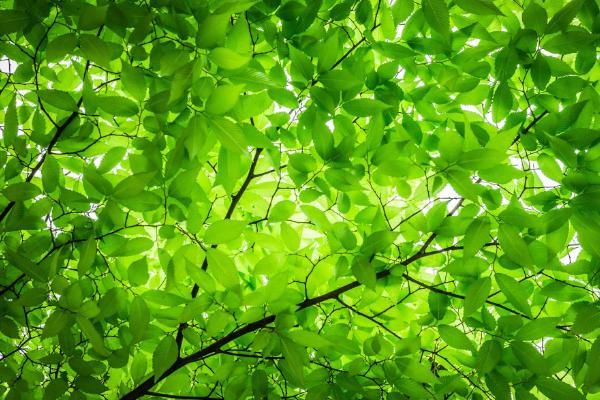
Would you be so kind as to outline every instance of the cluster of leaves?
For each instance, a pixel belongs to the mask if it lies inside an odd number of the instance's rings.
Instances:
[[[0,3],[0,106],[3,111],[0,150],[0,392],[5,399],[185,398],[208,399],[570,399],[600,399],[600,211],[600,103],[596,46],[600,38],[600,8],[595,0],[192,0],[5,0]]]

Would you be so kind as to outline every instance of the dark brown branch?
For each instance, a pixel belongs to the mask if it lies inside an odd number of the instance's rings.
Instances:
[[[74,111],[67,118],[57,129],[50,141],[45,151],[43,152],[41,157],[25,179],[25,182],[30,182],[42,166],[47,156],[52,150],[64,132],[75,119],[78,115],[78,111]],[[0,213],[0,223],[4,220],[10,211],[15,206],[15,201],[10,201]],[[89,60],[88,60],[85,65],[83,76],[85,79],[91,64]],[[77,109],[79,109],[83,102],[83,94],[77,102]],[[99,36],[103,29],[102,25],[97,32],[97,36]]]
[[[149,378],[127,394],[120,398],[122,400],[130,400],[137,399],[147,394],[148,390],[180,368],[186,365],[203,359],[213,354],[219,353],[222,347],[247,334],[263,328],[275,321],[275,315],[270,315],[237,329],[225,336],[217,340],[210,345],[186,357],[180,358],[165,372],[156,381],[154,377]],[[316,297],[305,300],[297,305],[297,311],[302,310],[329,300],[336,299],[342,294],[362,285],[357,281],[352,282],[332,291]],[[426,253],[419,251],[414,255],[401,263],[399,264],[406,266],[416,261],[421,258],[426,257]],[[376,274],[377,281],[390,276],[393,266],[392,268],[381,271]]]
[[[238,192],[233,196],[232,201],[229,207],[225,216],[225,219],[230,219],[237,205],[247,188],[250,183],[255,177],[254,172],[258,162],[260,155],[263,150],[262,148],[257,148],[255,152],[254,158],[251,165],[247,175]]]
[[[34,178],[35,174],[39,171],[43,164],[47,156],[54,147],[67,127],[74,121],[78,114],[77,112],[72,112],[65,122],[58,127],[49,144],[45,151],[42,154],[40,158],[36,164],[31,170],[27,177],[26,176],[25,182],[30,182]],[[2,222],[6,217],[15,204],[15,201],[10,201],[0,213],[0,222]],[[81,105],[84,97],[81,97],[77,104],[78,109]]]
[[[527,134],[535,125],[540,120],[546,115],[549,113],[546,109],[541,114],[536,117],[520,132],[517,135],[513,140],[511,144],[512,145],[516,144],[520,139],[523,135]]]
[[[250,183],[257,175],[255,175],[255,170],[263,150],[262,148],[257,148],[255,152],[254,157],[245,179],[237,193],[233,197],[224,219],[230,219],[234,212],[238,203],[247,189]],[[183,330],[187,327],[187,323],[181,323],[178,328],[176,335],[176,342],[180,353],[183,342]],[[198,295],[199,287],[195,282],[191,292],[191,298],[195,298]],[[206,256],[205,256],[201,266],[202,270],[207,270],[208,266],[208,261]],[[217,246],[212,244],[211,248],[215,248]]]
[[[153,392],[150,391],[146,394],[158,397],[177,399],[187,399],[208,400],[222,400],[222,398],[203,396],[196,396],[176,395],[163,393]]]

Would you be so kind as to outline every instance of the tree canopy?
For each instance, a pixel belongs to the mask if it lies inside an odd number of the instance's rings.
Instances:
[[[600,39],[600,2],[590,0],[5,0],[0,2],[0,167],[0,397],[8,399],[327,399],[600,399],[600,103],[596,46]]]

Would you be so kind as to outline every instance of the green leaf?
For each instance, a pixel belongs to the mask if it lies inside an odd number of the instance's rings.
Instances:
[[[522,16],[522,20],[525,27],[531,29],[535,30],[539,34],[543,34],[546,28],[547,22],[547,13],[544,7],[535,2],[531,2],[524,10]]]
[[[4,317],[0,317],[0,332],[1,332],[5,335],[10,338],[20,338],[20,334],[19,329],[16,324],[12,319]]]
[[[545,33],[548,34],[564,30],[568,26],[582,6],[584,0],[573,0],[569,2],[554,15],[550,20],[546,28]]]
[[[133,338],[133,343],[140,341],[144,337],[149,326],[150,318],[150,312],[146,303],[142,297],[136,296],[133,300],[130,307],[129,322],[129,326],[131,330]]]
[[[422,0],[422,6],[423,12],[426,21],[431,28],[443,35],[448,35],[450,31],[449,12],[446,2],[443,0]]]
[[[479,309],[484,305],[490,292],[492,283],[490,277],[485,277],[477,280],[471,284],[465,294],[464,307],[464,317],[468,316],[472,314]]]
[[[464,168],[474,170],[480,170],[494,167],[506,159],[505,154],[501,151],[493,149],[486,149],[485,148],[468,151],[462,154],[457,164]]]
[[[350,72],[345,70],[333,70],[323,74],[319,76],[319,81],[327,88],[341,91],[346,90],[362,85],[362,82],[357,79],[357,77]]]
[[[96,7],[85,4],[79,17],[78,26],[79,30],[91,30],[96,29],[103,25],[105,21],[108,8],[108,6],[104,6]]]
[[[565,32],[552,37],[542,43],[542,47],[546,50],[550,52],[563,55],[566,54],[577,53],[585,46],[591,43],[595,40],[597,40],[597,36],[584,32],[577,31],[573,32]]]
[[[483,343],[477,352],[476,359],[476,367],[480,374],[485,374],[490,372],[494,370],[496,366],[502,357],[502,346],[497,340],[493,339],[487,341]]]
[[[544,90],[551,76],[551,72],[550,67],[546,59],[543,55],[539,54],[535,59],[531,67],[531,75],[534,82],[537,88],[541,90]]]
[[[88,34],[82,34],[79,38],[79,42],[80,48],[84,56],[91,61],[103,66],[108,66],[110,59],[110,51],[107,43],[100,38],[94,35]]]
[[[18,10],[9,10],[5,9],[0,11],[0,35],[8,34],[22,31],[30,22],[30,14],[24,11]]]
[[[448,181],[456,191],[458,194],[466,198],[476,201],[478,194],[478,188],[471,180],[469,175],[460,170],[452,169],[447,172]]]
[[[239,285],[239,278],[238,271],[232,259],[227,254],[220,250],[212,248],[207,250],[208,268],[212,276],[226,288],[233,288]]]
[[[452,326],[446,325],[439,325],[438,330],[440,337],[450,346],[459,349],[467,350],[472,351],[475,349],[473,344],[466,334],[457,328]]]
[[[600,310],[597,306],[590,304],[584,304],[577,310],[577,314],[574,322],[571,329],[575,334],[580,334],[592,332],[600,327]]]
[[[109,353],[104,344],[104,339],[102,335],[98,332],[89,319],[79,315],[75,317],[76,321],[82,332],[88,339],[94,350],[99,354],[108,357]]]
[[[357,281],[364,285],[371,290],[375,290],[376,284],[376,273],[373,265],[363,258],[358,256],[354,261],[351,269],[353,274]]]
[[[73,322],[73,318],[70,312],[64,310],[58,309],[51,314],[45,322],[45,325],[42,334],[42,338],[47,338],[52,337],[57,335],[66,328],[71,326]]]
[[[112,257],[123,257],[137,255],[142,253],[148,250],[154,246],[154,242],[150,239],[145,237],[135,237],[127,240],[118,248],[109,254]]]
[[[574,168],[577,164],[577,155],[575,149],[566,141],[556,137],[550,137],[548,138],[550,146],[556,156],[562,161],[569,167]]]
[[[547,154],[542,153],[538,157],[537,161],[540,168],[544,175],[551,179],[556,180],[554,181],[560,182],[564,176],[561,168],[555,158]]]
[[[89,376],[79,376],[74,380],[74,384],[78,391],[93,394],[101,394],[109,389],[97,379],[93,377]]]
[[[207,230],[204,237],[204,241],[210,244],[220,244],[232,241],[240,237],[247,224],[243,221],[227,220],[215,221]]]
[[[135,286],[140,286],[147,282],[149,277],[148,268],[147,262],[145,257],[130,264],[127,272],[127,276],[130,283]]]
[[[515,49],[511,47],[506,47],[497,54],[495,61],[495,73],[496,79],[500,81],[504,81],[510,79],[513,75],[515,73],[518,62],[518,55]]]
[[[370,0],[363,0],[358,3],[355,13],[356,15],[357,22],[364,25],[367,21],[371,19],[372,15],[373,8]]]
[[[77,46],[78,42],[76,34],[72,33],[68,33],[63,35],[62,35],[55,38],[49,42],[46,48],[46,57],[48,61],[53,62],[63,59],[66,55],[71,53]]]
[[[334,146],[334,139],[332,134],[323,123],[316,123],[312,129],[312,138],[315,148],[317,154],[324,160],[329,160],[333,156]]]
[[[443,319],[446,314],[448,307],[450,303],[449,298],[444,294],[431,291],[428,296],[428,301],[429,311],[435,319],[439,320]]]
[[[496,89],[493,99],[492,108],[492,113],[493,121],[497,122],[500,121],[506,117],[512,108],[513,104],[513,96],[511,90],[506,82],[502,82]]]
[[[37,92],[39,97],[43,102],[62,110],[76,112],[78,108],[77,104],[70,94],[64,91],[58,90],[40,90]]]
[[[516,341],[510,342],[510,347],[513,353],[522,365],[531,371],[532,373],[544,376],[548,374],[548,363],[538,351],[535,347],[527,343]]]
[[[210,49],[224,42],[225,37],[229,23],[230,15],[226,13],[217,13],[208,16],[199,25],[196,38],[196,45],[201,48]]]
[[[31,199],[41,194],[41,190],[35,185],[29,182],[13,183],[2,190],[2,194],[10,201],[23,201]]]
[[[144,74],[141,70],[126,63],[122,61],[121,78],[121,82],[124,89],[138,100],[142,100],[146,97],[146,93],[147,89]]]
[[[557,334],[556,326],[560,319],[558,318],[539,318],[528,322],[517,332],[516,337],[521,340],[527,341],[532,340],[537,340],[546,337],[552,337]]]
[[[117,199],[127,199],[138,194],[142,193],[152,180],[156,173],[154,172],[145,172],[143,173],[135,174],[127,177],[119,182],[115,187],[112,196]]]
[[[343,107],[345,111],[355,116],[361,117],[365,117],[374,115],[383,111],[391,107],[379,100],[362,98],[360,99],[355,99],[348,102],[344,103]]]
[[[9,104],[6,110],[4,117],[4,122],[3,129],[2,133],[4,142],[7,147],[15,145],[18,139],[19,124],[18,117],[16,109],[16,100],[14,97]]]
[[[179,355],[179,351],[175,339],[169,335],[165,335],[153,352],[152,361],[153,372],[155,379],[160,378],[176,361]]]
[[[146,191],[143,191],[128,197],[123,197],[119,199],[119,203],[131,210],[141,212],[152,211],[156,210],[161,207],[164,203],[163,198],[155,193]]]
[[[369,257],[379,252],[386,251],[394,242],[398,236],[398,232],[391,231],[386,229],[380,231],[376,231],[372,233],[365,238],[361,247],[361,254],[366,257]]]
[[[67,392],[68,388],[67,382],[63,379],[59,378],[60,379],[55,379],[51,381],[46,387],[44,391],[44,400],[55,400],[61,397],[65,393]]]
[[[464,140],[461,135],[454,131],[449,131],[441,133],[438,145],[438,149],[442,158],[448,162],[453,162],[457,161],[462,153],[463,146]]]
[[[525,294],[523,289],[515,279],[507,275],[499,273],[495,273],[495,280],[504,295],[512,305],[514,305],[517,310],[530,317],[532,317],[531,309],[527,299],[528,296]]]
[[[210,51],[208,58],[212,62],[218,66],[226,70],[234,70],[239,69],[243,67],[248,64],[251,59],[251,55],[243,55],[238,53],[233,50],[226,48],[222,47],[218,47]]]
[[[464,257],[473,257],[485,244],[489,242],[490,238],[489,236],[491,227],[491,223],[488,217],[483,216],[474,220],[469,225],[465,233],[464,244]]]
[[[527,244],[520,235],[519,231],[515,226],[503,223],[499,225],[498,236],[498,241],[507,257],[517,264],[525,266],[531,266],[533,263]]]
[[[586,363],[588,367],[588,371],[585,377],[585,386],[591,387],[597,384],[600,380],[600,370],[596,368],[593,368],[593,366],[600,356],[600,338],[596,338],[588,352],[587,359]]]
[[[303,348],[287,338],[281,338],[281,344],[286,370],[290,372],[290,377],[293,381],[301,383],[304,382],[304,360],[306,356]]]
[[[297,69],[303,77],[303,78],[307,80],[311,80],[313,76],[313,72],[314,68],[312,63],[309,57],[305,54],[299,50],[292,46],[289,46],[289,55],[292,62],[293,67]]]
[[[317,163],[315,159],[312,155],[304,153],[297,153],[289,155],[289,165],[294,169],[298,171],[307,173],[311,172],[316,169]]]
[[[396,43],[386,42],[374,42],[373,45],[373,49],[377,51],[387,57],[394,60],[398,60],[411,57],[415,57],[419,54],[407,47],[400,45]]]
[[[491,0],[455,0],[455,4],[467,12],[479,15],[504,15],[494,4]]]
[[[210,120],[212,131],[216,136],[221,144],[230,151],[240,154],[247,154],[247,144],[242,130],[240,126],[227,118],[217,117]]]
[[[17,253],[7,249],[5,252],[5,256],[8,261],[15,267],[27,275],[31,278],[39,282],[44,283],[48,281],[47,271],[44,271],[41,266],[37,265],[30,260],[24,255]]]
[[[576,388],[564,382],[551,378],[543,378],[541,377],[536,379],[535,383],[537,388],[546,396],[551,400],[564,400],[566,399],[581,400],[585,399],[585,396],[579,392]]]
[[[142,295],[146,301],[155,304],[172,307],[189,302],[186,299],[173,293],[168,292],[161,290],[149,290],[142,293]]]
[[[293,330],[287,333],[287,337],[295,342],[300,345],[307,347],[311,347],[316,349],[320,349],[329,348],[335,344],[322,335],[315,332],[310,331],[301,329],[296,329],[298,330]]]
[[[77,266],[78,273],[80,277],[86,275],[93,265],[96,255],[97,248],[96,247],[96,240],[94,237],[90,237],[81,245],[80,249],[80,253],[79,260]]]
[[[240,94],[243,88],[243,85],[222,85],[216,87],[206,101],[205,109],[207,113],[215,115],[222,115],[234,108],[240,97]]]
[[[139,109],[136,103],[129,99],[121,96],[100,96],[95,99],[97,105],[104,111],[112,115],[126,117],[133,116],[139,113]]]
[[[252,393],[255,399],[267,398],[269,384],[268,383],[268,379],[267,375],[264,370],[260,369],[255,369],[252,375],[251,381],[252,383]]]
[[[279,222],[288,220],[295,212],[296,208],[296,204],[292,201],[288,200],[284,200],[279,202],[274,205],[269,213],[268,219],[272,222]]]
[[[573,214],[571,221],[578,236],[578,241],[586,252],[595,257],[600,257],[600,242],[595,239],[600,231],[600,222],[596,216],[587,210],[581,210]]]
[[[500,373],[496,371],[491,371],[490,373],[485,375],[485,381],[486,385],[490,390],[495,400],[512,400],[512,395],[508,380]]]

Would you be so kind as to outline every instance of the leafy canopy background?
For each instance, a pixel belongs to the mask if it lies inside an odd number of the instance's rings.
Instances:
[[[234,1],[214,0],[75,1],[17,0],[0,2],[1,104],[2,108],[0,226],[1,245],[0,389],[5,399],[135,399],[143,396],[207,399],[409,399],[600,399],[599,339],[600,176],[598,68],[596,52],[600,29],[597,1],[379,0]]]

